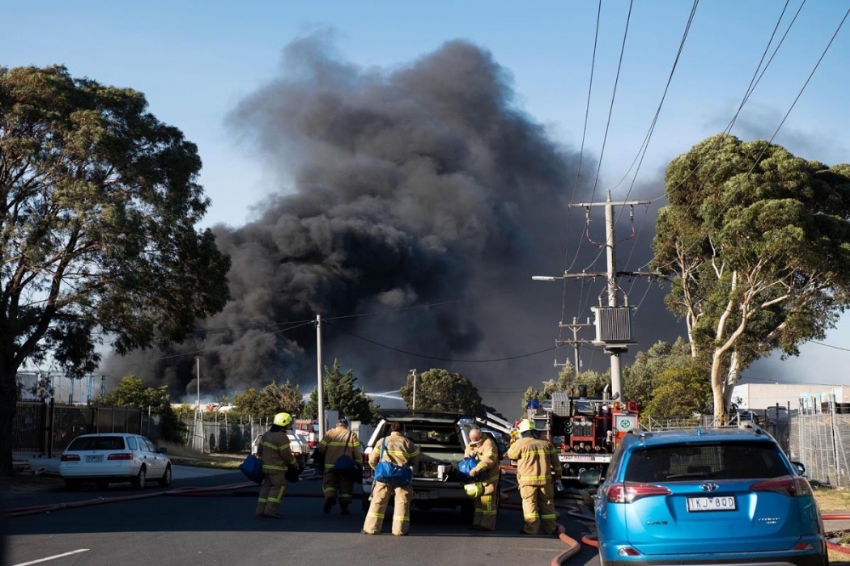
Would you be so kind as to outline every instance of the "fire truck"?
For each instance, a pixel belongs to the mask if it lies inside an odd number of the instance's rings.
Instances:
[[[611,401],[605,399],[582,397],[571,397],[565,393],[553,393],[551,401],[546,401],[539,405],[528,408],[528,418],[534,421],[536,427],[542,436],[550,440],[560,451],[559,457],[563,470],[563,479],[568,480],[576,480],[581,471],[592,468],[600,469],[604,478],[611,460],[612,454],[620,439],[631,431],[638,431],[639,419],[638,403]]]

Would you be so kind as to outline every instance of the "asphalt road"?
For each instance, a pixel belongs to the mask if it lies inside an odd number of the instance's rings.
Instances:
[[[329,516],[322,513],[321,487],[317,481],[303,481],[288,487],[281,510],[285,520],[255,519],[256,489],[246,489],[237,495],[190,497],[162,496],[5,519],[7,553],[3,563],[12,566],[37,563],[49,566],[97,565],[148,566],[152,564],[251,566],[287,564],[338,564],[349,566],[404,564],[410,566],[547,565],[568,547],[558,539],[518,535],[522,522],[520,511],[502,509],[497,532],[484,534],[469,531],[460,521],[458,513],[442,511],[412,512],[410,536],[391,537],[389,523],[385,521],[383,536],[368,536],[360,533],[364,518],[358,501],[354,502],[352,515],[342,516],[336,508]],[[59,490],[4,499],[5,509],[139,494],[127,486],[117,485],[104,492],[91,489],[74,493]],[[188,485],[201,486],[225,485],[245,482],[239,472],[205,470],[194,477],[185,477],[188,472],[175,470],[174,488]],[[598,564],[595,549],[586,547],[567,563],[573,566]],[[588,528],[565,513],[559,520],[570,536],[577,538]],[[148,488],[142,493],[151,494],[167,490]]]

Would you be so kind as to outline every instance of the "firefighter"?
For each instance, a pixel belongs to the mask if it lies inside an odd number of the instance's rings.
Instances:
[[[475,512],[473,524],[470,528],[474,530],[480,530],[491,531],[495,530],[498,504],[495,495],[499,485],[501,466],[500,468],[499,449],[495,441],[476,427],[471,429],[469,433],[470,442],[465,451],[464,457],[478,458],[478,463],[470,472],[470,476],[483,486],[483,491],[481,495],[474,498]]]
[[[323,511],[327,515],[336,503],[338,498],[342,515],[350,515],[349,506],[352,500],[354,478],[333,469],[338,459],[345,454],[362,466],[363,460],[358,437],[354,432],[349,430],[349,423],[346,418],[342,417],[337,421],[335,429],[328,432],[320,442],[318,448],[319,452],[324,454],[324,472],[322,485],[325,499]]]
[[[371,502],[363,528],[361,532],[365,534],[375,535],[380,533],[386,510],[390,497],[394,495],[392,534],[398,536],[406,536],[409,530],[409,516],[413,490],[411,486],[393,487],[381,482],[373,482]],[[418,468],[419,456],[419,447],[404,436],[403,424],[393,421],[390,426],[391,433],[386,439],[386,457],[382,452],[383,440],[376,442],[369,458],[369,464],[374,471],[382,459],[389,461],[398,466],[410,466],[414,471]]]
[[[538,535],[541,528],[546,535],[560,536],[555,520],[553,471],[557,482],[561,479],[561,467],[555,447],[547,440],[535,437],[536,427],[530,419],[524,419],[519,423],[518,430],[520,437],[508,450],[507,457],[517,461],[517,479],[520,491],[525,525],[519,532],[526,535]]]
[[[287,468],[296,467],[297,463],[290,449],[288,436],[286,431],[292,423],[292,416],[287,413],[279,413],[274,416],[272,427],[260,439],[260,451],[262,463],[263,477],[256,511],[256,515],[261,518],[268,517],[282,519],[283,517],[278,512],[285,489]]]

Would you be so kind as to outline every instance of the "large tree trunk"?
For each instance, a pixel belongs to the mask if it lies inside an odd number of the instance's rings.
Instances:
[[[728,405],[726,399],[726,381],[727,377],[724,368],[726,365],[725,357],[726,350],[715,349],[712,357],[711,376],[711,381],[714,409],[714,418],[717,426],[722,426],[727,423],[728,415]]]
[[[15,370],[0,363],[0,475],[9,476],[13,475],[12,445],[13,429],[18,397],[18,391]]]

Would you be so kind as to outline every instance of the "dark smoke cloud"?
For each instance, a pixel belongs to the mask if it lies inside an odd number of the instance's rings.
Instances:
[[[408,65],[392,69],[363,69],[340,60],[323,33],[298,40],[285,49],[281,74],[242,100],[227,119],[231,128],[280,179],[280,191],[256,207],[257,219],[239,228],[216,226],[218,244],[233,260],[230,283],[232,298],[223,312],[206,321],[197,337],[166,352],[146,351],[108,362],[112,375],[135,374],[194,396],[194,361],[189,353],[201,350],[203,392],[234,391],[289,377],[311,391],[316,374],[314,325],[288,330],[291,322],[315,319],[316,312],[331,320],[324,326],[323,359],[328,366],[336,357],[372,391],[399,388],[410,368],[445,367],[472,377],[488,402],[514,414],[521,389],[553,377],[552,360],[573,355],[568,349],[498,364],[457,363],[409,356],[359,340],[347,331],[398,349],[444,358],[467,360],[505,358],[553,346],[562,302],[561,285],[531,282],[531,275],[561,273],[569,228],[572,253],[584,227],[583,213],[569,215],[578,155],[549,139],[544,128],[515,105],[511,76],[486,50],[457,40]],[[655,214],[651,214],[629,269],[647,261]],[[575,266],[593,265],[601,250],[586,242]],[[581,298],[578,285],[569,287],[566,313],[575,312]],[[587,286],[582,297],[594,305],[603,280]],[[596,166],[586,154],[582,165],[585,180]],[[590,198],[587,182],[581,183],[576,199]],[[414,307],[463,298],[475,298],[427,308]],[[604,224],[596,221],[597,240],[604,240]],[[600,352],[594,357],[603,369],[608,360]],[[664,314],[664,324],[673,328],[672,318]],[[185,357],[158,359],[183,352]]]

